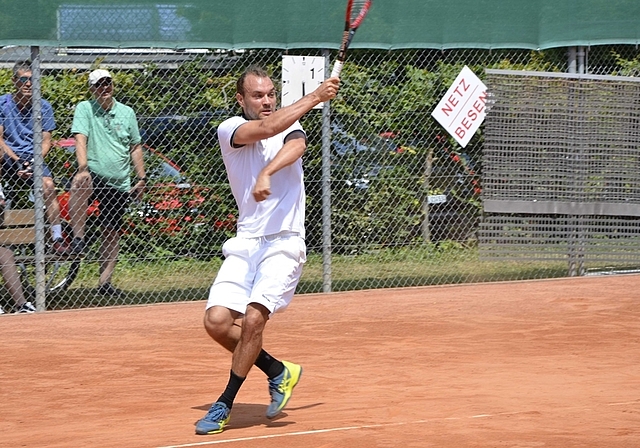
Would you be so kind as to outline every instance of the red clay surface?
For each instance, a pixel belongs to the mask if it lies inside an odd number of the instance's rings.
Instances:
[[[630,275],[540,281],[385,290],[297,296],[288,310],[268,323],[264,346],[272,355],[303,364],[305,372],[286,411],[272,422],[263,417],[269,399],[265,377],[258,369],[252,370],[237,399],[227,430],[215,436],[195,436],[193,426],[223,389],[229,376],[230,356],[209,339],[201,325],[204,302],[0,316],[0,447],[189,447],[193,446],[347,448],[380,447],[640,447],[640,276]]]

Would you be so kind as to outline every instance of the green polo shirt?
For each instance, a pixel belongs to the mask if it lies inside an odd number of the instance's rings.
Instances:
[[[131,160],[130,150],[132,146],[141,143],[141,138],[135,113],[132,108],[114,100],[114,104],[110,110],[106,111],[94,100],[80,102],[76,107],[72,125],[72,134],[84,134],[87,138],[87,162],[90,171],[101,177],[111,186],[121,191],[128,191],[131,187],[130,182]]]

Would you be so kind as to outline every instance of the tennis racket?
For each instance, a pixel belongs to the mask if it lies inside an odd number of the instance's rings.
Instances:
[[[346,12],[345,30],[344,31],[341,45],[337,59],[332,70],[331,77],[336,77],[340,75],[346,56],[348,48],[355,33],[367,14],[372,3],[372,0],[348,0]]]

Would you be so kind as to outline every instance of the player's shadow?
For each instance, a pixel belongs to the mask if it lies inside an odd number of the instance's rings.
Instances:
[[[261,425],[272,427],[284,427],[297,422],[288,419],[289,415],[283,411],[278,416],[271,420],[266,418],[265,414],[267,406],[263,404],[243,403],[234,403],[229,423],[225,428],[225,432],[232,429],[246,428]],[[191,409],[197,409],[205,412],[209,410],[211,404],[205,404],[200,406],[195,406]],[[292,408],[289,410],[302,409],[303,407]],[[304,407],[311,407],[321,404],[315,404]]]

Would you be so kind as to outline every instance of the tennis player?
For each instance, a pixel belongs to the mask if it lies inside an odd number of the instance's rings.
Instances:
[[[196,434],[214,434],[222,432],[229,419],[234,400],[247,375],[254,364],[267,375],[271,400],[266,412],[267,418],[274,418],[285,408],[302,374],[302,366],[289,362],[275,359],[262,348],[263,331],[271,315],[286,308],[292,299],[306,258],[305,233],[305,194],[301,158],[306,148],[306,135],[298,120],[316,105],[334,98],[339,88],[338,77],[328,79],[315,90],[290,106],[276,110],[277,95],[275,86],[265,70],[257,66],[250,66],[236,82],[236,99],[243,111],[242,115],[227,119],[218,128],[218,138],[231,189],[239,210],[236,236],[226,241],[222,248],[225,259],[210,290],[204,321],[205,330],[218,343],[233,354],[229,381],[224,391],[196,426]]]

